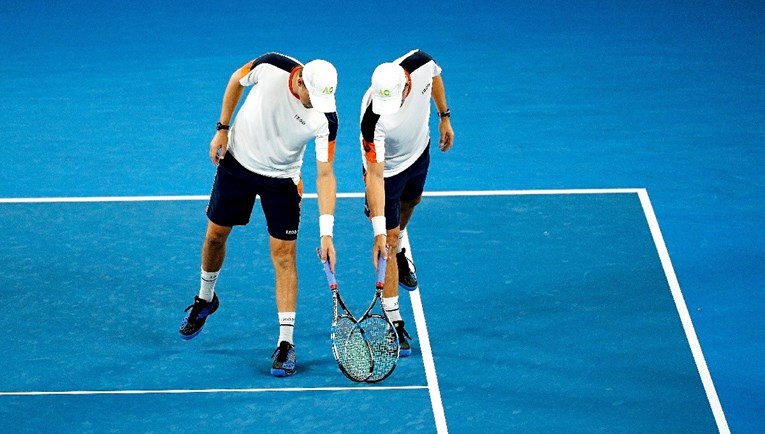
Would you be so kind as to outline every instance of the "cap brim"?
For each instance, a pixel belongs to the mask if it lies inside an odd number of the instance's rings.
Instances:
[[[397,113],[401,106],[401,99],[397,98],[381,99],[373,98],[372,103],[372,110],[375,114],[382,115],[392,114]]]
[[[317,95],[311,94],[310,97],[313,108],[324,113],[329,113],[336,112],[336,104],[334,96],[328,96],[323,94]]]

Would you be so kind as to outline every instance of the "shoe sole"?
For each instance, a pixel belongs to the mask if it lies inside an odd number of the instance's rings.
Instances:
[[[399,287],[408,291],[414,291],[418,289],[418,285],[417,285],[413,287],[408,286],[400,282],[399,283]]]
[[[200,329],[195,332],[189,335],[185,335],[181,333],[180,334],[181,339],[186,340],[190,340],[192,339],[201,333],[202,329]]]
[[[399,357],[408,357],[411,355],[412,351],[411,349],[407,350],[404,350],[400,349],[399,352]]]
[[[195,333],[189,334],[188,335],[184,334],[180,331],[179,332],[181,339],[186,340],[190,340],[199,335],[202,331],[204,327],[204,323],[203,326],[199,328]],[[205,319],[211,315],[214,311],[207,315]]]
[[[287,371],[283,369],[273,369],[272,367],[271,372],[272,376],[277,377],[285,377],[293,375],[295,372],[294,370],[290,371]]]

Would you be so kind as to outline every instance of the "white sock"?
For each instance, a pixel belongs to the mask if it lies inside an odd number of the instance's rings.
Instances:
[[[402,321],[402,319],[399,308],[399,296],[393,297],[383,297],[381,301],[382,307],[389,320],[392,322],[397,321]]]
[[[294,344],[293,339],[293,335],[296,313],[297,312],[279,312],[278,314],[280,327],[279,330],[279,338],[277,343],[277,347],[281,341],[285,341],[291,344]]]
[[[198,294],[199,298],[203,299],[209,302],[213,300],[214,295],[215,291],[214,290],[220,271],[214,272],[207,272],[201,269],[200,282],[200,290]]]

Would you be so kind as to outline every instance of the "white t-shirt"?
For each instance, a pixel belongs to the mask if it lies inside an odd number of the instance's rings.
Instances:
[[[361,145],[362,159],[365,169],[368,161],[385,162],[384,177],[391,177],[410,167],[424,152],[430,140],[429,125],[432,85],[433,78],[441,74],[442,68],[434,61],[430,55],[420,50],[413,50],[393,62],[402,66],[410,76],[412,87],[401,108],[395,114],[379,115],[373,113],[371,105],[372,99],[372,89],[368,89],[363,98],[361,108]]]
[[[244,86],[253,86],[236,115],[228,136],[228,149],[242,166],[253,172],[270,177],[299,179],[304,154],[308,140],[315,138],[316,159],[323,162],[333,161],[334,145],[338,126],[337,113],[326,114],[314,109],[305,108],[296,93],[290,89],[291,77],[302,64],[293,58],[277,53],[267,53],[243,68],[240,83]]]

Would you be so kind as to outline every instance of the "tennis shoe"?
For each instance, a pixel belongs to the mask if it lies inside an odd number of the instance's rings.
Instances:
[[[418,283],[415,272],[416,270],[414,264],[405,254],[407,248],[403,248],[402,251],[396,254],[399,277],[399,286],[400,286],[409,291],[413,291],[417,289]]]
[[[271,357],[272,357],[273,361],[271,369],[271,374],[276,377],[285,377],[295,373],[296,365],[296,353],[294,345],[286,341],[281,341]]]
[[[406,357],[410,356],[412,352],[411,347],[409,341],[411,338],[407,332],[404,327],[405,323],[404,321],[394,321],[393,324],[396,330],[398,336],[399,342],[399,357]]]
[[[206,321],[207,317],[215,312],[219,306],[219,300],[217,294],[214,293],[213,300],[209,302],[197,296],[194,299],[194,303],[184,310],[188,313],[181,323],[179,332],[182,339],[189,340],[195,337],[200,333],[202,328]]]

